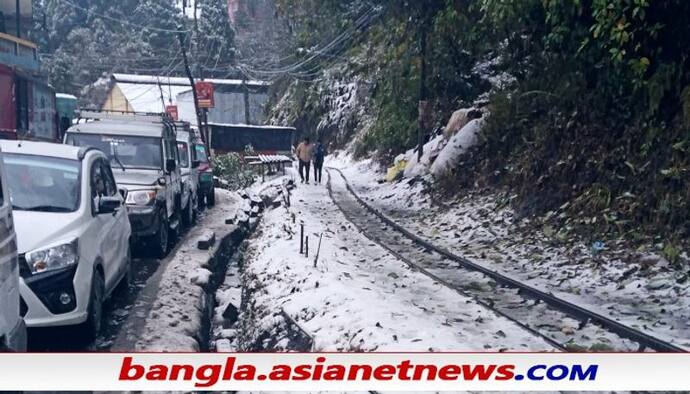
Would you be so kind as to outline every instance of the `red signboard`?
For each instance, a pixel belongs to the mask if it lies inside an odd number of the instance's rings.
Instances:
[[[214,108],[214,87],[212,83],[203,81],[195,82],[195,89],[197,94],[198,100],[198,104],[200,108]]]
[[[168,115],[170,115],[171,118],[176,121],[180,119],[177,118],[179,117],[178,108],[176,105],[166,105],[165,110]]]

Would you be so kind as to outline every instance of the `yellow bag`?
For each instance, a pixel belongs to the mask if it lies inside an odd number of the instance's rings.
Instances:
[[[385,179],[388,182],[393,182],[398,179],[398,178],[403,172],[406,166],[407,162],[406,160],[401,160],[387,170],[387,173]]]

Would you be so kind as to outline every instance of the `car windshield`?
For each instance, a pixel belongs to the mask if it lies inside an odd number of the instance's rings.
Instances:
[[[208,157],[206,151],[206,149],[204,145],[195,145],[196,155],[197,159],[201,162],[205,162],[204,163],[208,162]]]
[[[81,183],[80,178],[81,166],[79,161],[32,155],[4,154],[3,158],[6,169],[11,203],[14,210],[25,211],[54,212],[73,212],[78,209],[80,202]]]
[[[189,162],[188,147],[187,143],[181,142],[177,142],[177,147],[179,155],[180,162],[180,166],[184,168],[190,167],[189,166]]]
[[[153,137],[126,136],[120,135],[77,134],[71,133],[67,135],[66,143],[76,146],[87,146],[96,148],[104,152],[109,158],[113,169],[116,170],[121,168],[162,169],[162,152],[160,139]]]

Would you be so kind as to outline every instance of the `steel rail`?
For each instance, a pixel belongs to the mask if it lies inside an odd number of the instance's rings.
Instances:
[[[536,300],[544,302],[579,320],[583,325],[589,321],[597,324],[621,337],[631,340],[640,344],[640,352],[648,348],[661,352],[687,352],[686,349],[625,325],[610,318],[584,308],[568,301],[562,299],[485,267],[453,253],[444,248],[437,246],[409,231],[364,201],[354,190],[341,170],[337,168],[329,167],[327,168],[337,171],[344,181],[347,189],[352,195],[363,207],[376,216],[382,221],[414,242],[460,264],[465,268],[479,272],[491,278],[500,284],[517,289],[520,293]]]
[[[497,309],[488,303],[470,294],[449,282],[432,273],[426,269],[413,262],[401,253],[393,249],[377,237],[370,233],[356,222],[348,212],[335,197],[331,185],[331,172],[327,170],[328,177],[327,188],[330,197],[346,218],[349,221],[367,238],[381,247],[414,270],[418,271],[437,282],[464,296],[471,298],[480,305],[509,320],[530,333],[545,340],[548,344],[561,351],[567,351],[567,349],[560,343],[518,320]]]

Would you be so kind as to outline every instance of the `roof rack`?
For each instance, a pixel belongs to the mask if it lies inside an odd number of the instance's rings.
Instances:
[[[148,122],[158,122],[171,124],[175,121],[166,113],[137,112],[117,111],[82,110],[79,112],[79,119],[104,120],[137,121]]]

